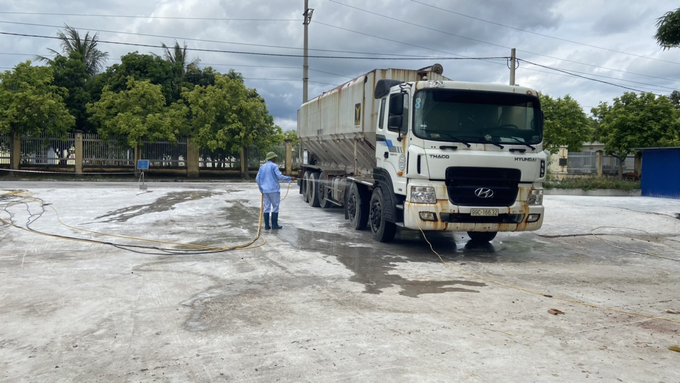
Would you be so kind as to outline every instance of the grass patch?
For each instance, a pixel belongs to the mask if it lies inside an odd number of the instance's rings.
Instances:
[[[544,188],[549,189],[581,189],[586,191],[590,190],[605,189],[611,189],[620,190],[628,192],[640,189],[640,181],[635,181],[613,177],[586,177],[582,178],[566,178],[561,181],[550,180],[543,184]]]

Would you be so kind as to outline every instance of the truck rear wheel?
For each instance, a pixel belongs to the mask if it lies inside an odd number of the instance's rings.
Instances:
[[[368,221],[368,217],[369,213],[368,208],[367,193],[361,193],[357,184],[353,182],[352,183],[349,189],[349,193],[346,207],[348,216],[352,226],[356,230],[362,230],[366,228]]]
[[[310,172],[309,171],[305,171],[302,178],[301,183],[300,192],[302,195],[304,201],[307,202],[309,201],[309,195],[308,191],[309,185]]]
[[[498,232],[468,232],[469,238],[470,236],[471,241],[476,242],[488,242],[492,240],[496,237],[497,233]]]
[[[330,195],[330,188],[327,187],[328,177],[325,173],[321,173],[318,180],[317,187],[319,199],[319,203],[321,208],[330,208],[335,205],[331,202]]]
[[[308,201],[309,205],[313,207],[318,207],[320,206],[318,190],[319,177],[319,173],[315,172],[311,172],[308,181],[307,185],[308,193],[309,200]]]
[[[384,196],[381,188],[374,188],[370,201],[369,218],[369,222],[374,239],[375,239],[381,242],[388,242],[392,241],[396,233],[396,223],[386,221],[384,212],[385,212]]]

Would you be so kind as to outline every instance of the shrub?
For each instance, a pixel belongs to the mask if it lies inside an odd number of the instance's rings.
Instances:
[[[585,177],[583,178],[565,178],[560,181],[552,180],[548,181],[543,184],[544,188],[549,189],[581,189],[587,191],[587,190],[604,189],[615,189],[625,191],[631,191],[640,189],[640,181],[634,181],[625,179],[621,179],[617,177]]]

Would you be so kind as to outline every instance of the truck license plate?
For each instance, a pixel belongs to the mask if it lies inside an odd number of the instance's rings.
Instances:
[[[499,214],[499,210],[497,209],[485,208],[472,208],[471,211],[471,216],[498,216]]]

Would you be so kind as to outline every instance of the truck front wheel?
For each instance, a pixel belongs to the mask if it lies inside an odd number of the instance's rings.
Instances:
[[[375,239],[381,242],[388,242],[392,241],[396,233],[396,223],[385,221],[385,207],[382,189],[378,187],[374,189],[370,200],[369,219],[371,230]]]
[[[353,182],[352,183],[349,189],[349,193],[347,203],[347,213],[352,226],[356,230],[362,230],[366,228],[368,221],[368,214],[369,216],[368,208],[367,193],[361,193],[357,184]]]
[[[497,233],[498,232],[468,232],[468,234],[472,242],[488,242],[492,240],[496,237]]]

